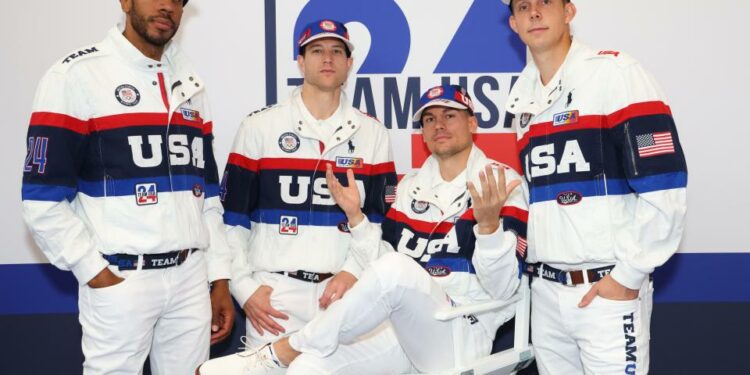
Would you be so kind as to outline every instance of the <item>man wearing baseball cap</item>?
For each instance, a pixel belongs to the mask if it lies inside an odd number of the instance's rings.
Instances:
[[[323,19],[311,22],[301,29],[296,40],[298,66],[303,76],[303,84],[292,92],[288,100],[255,112],[243,121],[236,136],[222,183],[222,197],[226,212],[224,220],[228,231],[230,244],[238,253],[233,266],[231,292],[247,314],[246,348],[257,348],[297,331],[321,312],[345,295],[360,275],[362,268],[351,254],[351,239],[345,215],[332,198],[326,183],[326,165],[331,165],[335,174],[343,180],[348,170],[353,178],[348,182],[364,196],[361,209],[373,223],[380,223],[390,206],[397,181],[387,129],[375,119],[354,108],[342,90],[353,63],[352,52],[354,48],[345,25],[335,20]],[[357,373],[379,365],[385,373],[398,373],[409,369],[408,359],[404,357],[385,363],[376,363],[377,350],[398,353],[398,344],[389,325],[385,324],[341,350],[344,356],[338,360],[327,359],[310,365],[332,373],[345,366],[347,373]],[[245,363],[244,352],[202,365],[201,373],[219,367],[218,373],[240,372]]]
[[[528,47],[532,57],[511,91],[505,110],[514,114],[520,156],[530,188],[529,249],[525,271],[532,275],[532,337],[539,371],[543,374],[647,374],[649,365],[649,332],[653,289],[649,275],[677,250],[683,230],[686,207],[687,168],[670,108],[657,84],[636,60],[621,51],[591,49],[571,35],[570,24],[576,14],[576,6],[568,0],[503,0],[511,9],[510,26]]]
[[[525,232],[526,190],[519,175],[507,167],[489,159],[472,143],[477,127],[471,97],[461,86],[445,85],[431,88],[422,96],[413,120],[421,124],[423,140],[432,154],[418,171],[406,175],[399,184],[394,202],[381,225],[375,225],[361,209],[362,193],[354,186],[354,172],[347,170],[347,187],[338,181],[331,163],[327,164],[327,182],[333,198],[346,215],[353,256],[365,270],[359,280],[345,296],[295,333],[268,346],[247,351],[234,358],[244,361],[246,374],[280,373],[288,365],[288,374],[328,374],[308,364],[323,361],[339,361],[345,364],[348,356],[341,352],[345,344],[365,334],[389,319],[396,333],[391,345],[400,351],[384,351],[376,346],[362,347],[361,355],[377,358],[375,365],[362,373],[395,373],[383,366],[406,355],[414,367],[409,372],[436,372],[454,367],[454,347],[462,347],[464,358],[471,359],[489,355],[497,328],[513,316],[513,309],[489,312],[451,322],[438,321],[432,317],[437,309],[509,298],[515,293],[519,284],[519,271],[516,250],[523,250]],[[465,342],[455,345],[452,332],[457,323],[464,332]],[[210,372],[201,370],[201,374],[222,373],[218,365]]]
[[[216,164],[213,153],[212,123],[203,80],[196,74],[189,60],[172,40],[179,27],[185,1],[121,0],[120,5],[126,17],[124,26],[112,28],[104,41],[75,50],[50,68],[39,84],[29,125],[27,162],[24,168],[22,197],[24,217],[38,246],[55,266],[72,272],[79,282],[78,304],[82,329],[83,374],[141,374],[147,355],[154,374],[188,374],[209,357],[210,344],[228,336],[235,316],[228,286],[232,259],[223,229]],[[211,294],[207,283],[213,282]]]

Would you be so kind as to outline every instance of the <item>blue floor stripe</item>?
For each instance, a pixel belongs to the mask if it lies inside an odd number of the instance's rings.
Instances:
[[[750,302],[750,273],[746,272],[750,262],[750,253],[700,253],[698,254],[677,254],[666,264],[657,270],[654,276],[655,290],[655,302],[695,302],[699,303],[722,302]],[[17,265],[0,265],[0,302],[0,315],[67,313],[77,313],[77,282],[70,272],[62,271],[48,264],[19,264]]]

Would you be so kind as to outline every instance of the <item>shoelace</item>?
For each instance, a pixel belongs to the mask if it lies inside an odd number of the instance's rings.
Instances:
[[[274,369],[280,367],[269,353],[264,351],[267,347],[271,345],[270,343],[262,346],[260,348],[253,350],[245,350],[248,346],[248,338],[245,336],[241,336],[240,341],[244,345],[238,349],[244,350],[236,355],[248,358],[248,366],[257,368],[257,364],[260,364],[263,368],[270,369]]]
[[[243,357],[250,356],[255,354],[264,348],[266,346],[263,346],[257,349],[247,349],[249,346],[249,339],[245,336],[241,336],[240,340],[243,345],[243,346],[237,348],[241,351],[237,354]]]

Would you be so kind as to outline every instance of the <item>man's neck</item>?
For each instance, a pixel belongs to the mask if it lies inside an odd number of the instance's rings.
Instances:
[[[160,61],[164,50],[164,46],[158,46],[150,43],[145,40],[131,27],[126,27],[122,35],[135,47],[144,55],[156,61]]]
[[[467,147],[467,148],[455,154],[444,157],[437,155],[435,157],[438,163],[440,173],[443,180],[449,182],[455,179],[459,174],[463,173],[467,166],[469,157],[471,153],[472,147]]]
[[[322,91],[314,86],[306,84],[303,84],[301,94],[302,100],[306,108],[315,119],[320,120],[325,120],[332,116],[338,108],[340,104],[340,88],[332,91]]]
[[[546,86],[554,76],[562,65],[563,64],[572,44],[572,36],[569,34],[565,34],[562,39],[551,48],[540,51],[531,50],[532,57],[539,71],[542,84]]]

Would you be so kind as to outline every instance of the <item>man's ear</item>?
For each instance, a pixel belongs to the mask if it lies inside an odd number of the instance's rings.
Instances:
[[[304,78],[305,74],[304,67],[304,56],[300,54],[298,54],[297,58],[297,62],[298,68],[301,73],[303,78]]]
[[[572,2],[567,2],[564,6],[565,18],[565,22],[566,24],[570,24],[577,12],[577,10],[575,6]]]

